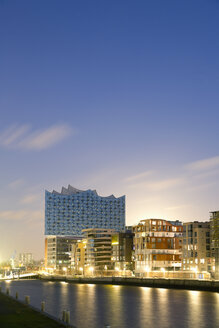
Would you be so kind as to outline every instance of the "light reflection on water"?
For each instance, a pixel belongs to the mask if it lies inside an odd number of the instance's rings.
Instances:
[[[25,295],[29,295],[31,304],[39,308],[42,300],[46,301],[46,311],[51,314],[60,318],[63,310],[70,310],[71,316],[71,323],[78,328],[102,328],[107,324],[114,328],[142,328],[147,327],[154,328],[158,327],[167,328],[190,328],[219,327],[219,293],[195,291],[171,290],[158,288],[136,287],[103,285],[85,284],[74,284],[59,282],[47,282],[36,280],[30,280],[28,281],[10,281],[10,283],[1,282],[2,290],[10,289],[10,293],[15,296],[16,291],[19,293],[19,299],[23,300]]]

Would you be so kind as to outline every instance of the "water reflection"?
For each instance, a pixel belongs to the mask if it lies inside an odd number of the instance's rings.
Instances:
[[[12,280],[6,280],[4,281],[8,284],[10,284]]]
[[[24,299],[24,295],[30,295],[30,300],[31,304],[39,308],[42,300],[46,301],[46,311],[55,316],[61,317],[61,313],[64,309],[70,310],[71,316],[71,323],[78,328],[102,328],[107,324],[114,328],[142,328],[147,327],[154,328],[158,327],[167,328],[172,327],[182,328],[186,327],[190,328],[219,327],[219,294],[215,293],[178,290],[172,290],[157,288],[137,287],[85,284],[75,284],[56,282],[47,282],[36,280],[18,281],[2,282],[1,285],[4,292],[8,287],[13,296],[17,291],[20,299]]]
[[[95,313],[96,303],[96,292],[95,285],[91,284],[87,285],[81,284],[77,285],[71,285],[71,293],[69,293],[69,302],[71,305],[71,310],[70,308],[72,321],[76,323],[77,321],[77,327],[84,327],[87,323],[87,327],[92,327],[93,313]]]
[[[189,319],[188,326],[193,327],[197,326],[198,327],[202,327],[202,320],[200,316],[202,308],[201,303],[200,296],[201,292],[199,291],[188,291],[189,300],[188,298],[189,306]]]
[[[218,294],[205,292],[188,291],[188,292],[190,299],[190,318],[189,327],[198,327],[202,328],[209,327],[219,327],[218,319],[218,308],[219,310],[218,303]],[[214,314],[213,316],[211,315]]]
[[[155,305],[152,310],[157,312],[153,314],[156,318],[156,313],[159,313],[159,321],[162,327],[169,327],[169,320],[170,310],[168,305],[168,301],[170,297],[169,290],[167,289],[162,288],[158,288],[157,290],[156,288],[156,297],[155,304],[157,304],[157,308]]]
[[[106,292],[109,296],[106,300],[105,305],[109,310],[109,312],[103,316],[105,325],[110,323],[111,322],[111,318],[113,317],[114,325],[115,327],[119,327],[119,323],[123,322],[122,321],[122,316],[124,311],[123,308],[123,286],[113,285],[104,286],[107,288]],[[100,326],[101,322],[99,319],[99,324]],[[104,307],[103,310],[104,312]]]

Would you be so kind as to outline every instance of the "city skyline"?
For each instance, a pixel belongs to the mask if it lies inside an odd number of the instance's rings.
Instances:
[[[17,253],[33,252],[35,258],[43,257],[44,245],[44,192],[70,184],[80,189],[97,189],[101,195],[126,195],[126,225],[135,225],[142,219],[153,218],[186,221],[206,221],[210,218],[209,212],[218,210],[219,157],[218,118],[218,66],[219,46],[218,37],[219,27],[218,23],[219,3],[215,1],[205,2],[185,1],[181,3],[170,1],[140,2],[134,6],[131,1],[104,2],[100,1],[77,3],[66,1],[64,6],[60,1],[32,2],[22,0],[18,3],[0,1],[0,38],[2,50],[0,54],[1,64],[0,97],[1,118],[0,123],[0,176],[1,180],[0,199],[0,261],[9,257],[16,249]]]

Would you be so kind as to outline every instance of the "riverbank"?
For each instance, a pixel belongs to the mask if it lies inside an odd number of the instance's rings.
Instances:
[[[60,276],[62,275],[48,276],[40,275],[39,279],[50,281],[65,281],[70,283],[89,284],[105,284],[116,285],[135,286],[150,287],[157,288],[180,289],[191,290],[206,291],[219,292],[219,281],[209,280],[184,279],[165,279],[157,278],[159,279],[147,278],[142,278],[120,277],[82,277],[74,278],[70,276]]]
[[[9,296],[4,294],[0,292],[0,327],[3,328],[46,328],[66,328],[66,325],[61,324],[56,320],[52,319],[29,306],[25,305]]]

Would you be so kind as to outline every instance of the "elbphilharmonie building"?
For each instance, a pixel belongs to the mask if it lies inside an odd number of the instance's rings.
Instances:
[[[85,191],[79,190],[69,185],[67,189],[63,187],[61,193],[54,191],[50,192],[46,191],[45,194],[45,235],[80,236],[82,235],[82,229],[97,228],[114,229],[117,231],[122,231],[125,227],[125,196],[117,198],[113,195],[106,197],[102,197],[97,194],[96,190],[87,190]]]

